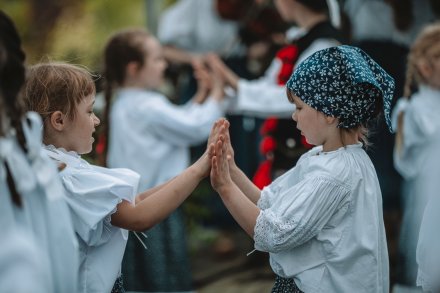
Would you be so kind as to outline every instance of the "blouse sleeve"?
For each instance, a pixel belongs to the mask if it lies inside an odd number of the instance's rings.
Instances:
[[[140,116],[148,113],[150,126],[150,130],[156,135],[164,140],[179,146],[191,146],[202,142],[206,140],[215,121],[222,116],[224,112],[222,104],[209,98],[205,103],[201,104],[186,106],[177,106],[165,101],[160,101],[154,104],[150,104],[148,109],[139,109]]]
[[[396,118],[400,112],[404,112],[403,121],[403,127],[402,131],[403,137],[403,142],[402,147],[399,153],[394,152],[394,163],[395,167],[403,177],[407,179],[411,178],[420,172],[423,167],[424,156],[420,155],[420,147],[428,141],[436,130],[436,125],[431,122],[436,119],[432,119],[431,115],[427,115],[427,109],[424,109],[417,104],[401,101],[399,101],[393,114]],[[397,118],[392,119],[397,121]]]
[[[270,208],[261,210],[260,215],[258,216],[254,232],[255,247],[259,250],[270,252],[277,252],[299,246],[312,238],[318,234],[328,222],[336,211],[344,207],[349,200],[350,188],[342,182],[336,179],[326,175],[320,175],[305,179],[284,192],[278,194],[275,202]]]
[[[288,100],[285,87],[277,84],[277,75],[281,68],[281,63],[279,59],[274,59],[269,67],[266,71],[264,76],[255,80],[251,80],[239,79],[238,84],[238,88],[236,94],[236,102],[230,106],[229,112],[236,113],[241,113],[251,115],[262,118],[266,118],[273,115],[286,118],[290,117],[295,109],[294,104],[290,103]]]
[[[67,202],[72,213],[73,223],[75,231],[84,242],[91,246],[98,245],[106,242],[110,237],[114,228],[111,224],[111,215],[116,212],[118,204],[123,200],[132,202],[134,196],[137,191],[137,186],[127,180],[123,180],[123,176],[114,176],[91,169],[83,169],[78,172],[73,172],[66,174],[61,173],[61,177],[66,191]],[[132,172],[134,176],[138,176],[136,173]]]

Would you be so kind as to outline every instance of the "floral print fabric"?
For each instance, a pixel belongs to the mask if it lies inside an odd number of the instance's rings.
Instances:
[[[313,108],[327,115],[339,118],[339,127],[346,128],[353,128],[375,117],[378,99],[382,99],[386,123],[391,131],[390,115],[391,105],[394,89],[394,79],[390,76],[372,59],[363,50],[351,46],[343,45],[322,50],[315,53],[301,63],[294,72],[287,83],[287,88],[290,90],[304,102]]]

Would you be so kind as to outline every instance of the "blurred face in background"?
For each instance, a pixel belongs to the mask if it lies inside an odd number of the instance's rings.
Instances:
[[[144,65],[138,69],[138,78],[147,89],[156,89],[161,86],[164,80],[164,73],[167,66],[166,60],[164,59],[162,47],[158,40],[153,37],[148,37],[145,42],[146,54],[145,58]]]
[[[294,12],[297,11],[297,7],[298,5],[296,1],[294,0],[275,0],[275,5],[280,15],[284,21],[289,22],[295,22]]]
[[[431,47],[430,47],[426,54],[426,57],[420,62],[418,67],[421,74],[425,80],[428,85],[437,89],[440,89],[440,44],[437,44]]]

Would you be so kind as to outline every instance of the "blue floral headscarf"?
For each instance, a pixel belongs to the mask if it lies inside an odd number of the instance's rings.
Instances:
[[[339,119],[338,127],[345,128],[353,128],[375,117],[377,100],[382,99],[386,123],[391,131],[390,113],[394,87],[394,79],[385,72],[375,61],[359,48],[343,45],[318,51],[302,62],[293,73],[286,85],[288,89],[305,103],[320,112]]]

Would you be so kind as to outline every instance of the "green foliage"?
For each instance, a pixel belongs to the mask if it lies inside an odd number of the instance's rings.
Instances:
[[[147,19],[147,0],[139,0],[121,1],[117,0],[61,0],[45,1],[52,3],[53,7],[65,4],[65,6],[61,6],[61,12],[54,25],[47,33],[48,37],[45,41],[43,52],[38,52],[36,44],[37,40],[32,39],[35,18],[32,13],[33,5],[38,5],[38,0],[0,0],[0,8],[11,17],[15,23],[23,41],[23,46],[27,54],[28,63],[33,64],[45,59],[70,62],[87,66],[91,71],[99,71],[102,58],[102,52],[108,38],[116,31],[123,28],[137,26],[146,27]]]

